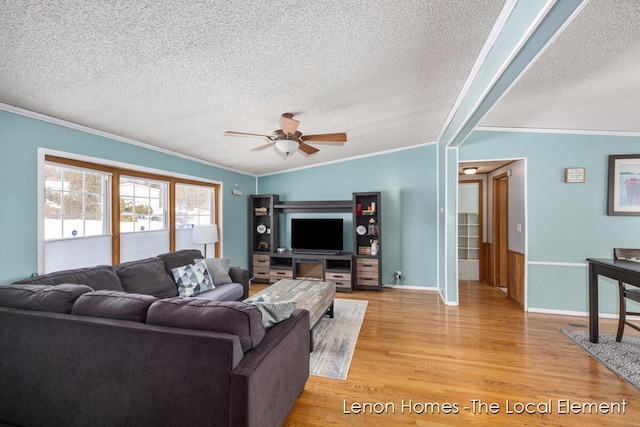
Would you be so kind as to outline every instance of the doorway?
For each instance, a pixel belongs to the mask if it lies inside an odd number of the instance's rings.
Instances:
[[[494,177],[492,183],[493,193],[493,210],[492,227],[493,231],[492,242],[492,272],[490,279],[491,285],[497,287],[506,287],[508,293],[508,206],[508,177],[507,172]]]

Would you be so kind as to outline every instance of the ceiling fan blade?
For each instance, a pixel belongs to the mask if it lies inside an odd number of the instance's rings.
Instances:
[[[281,121],[282,131],[286,134],[291,135],[295,134],[297,129],[300,122],[289,117],[283,116],[281,117]]]
[[[303,142],[300,142],[299,145],[299,150],[301,151],[307,155],[311,155],[319,151],[318,149],[307,144]]]
[[[231,131],[227,131],[223,134],[226,136],[230,136],[251,137],[258,137],[270,139],[273,138],[269,135],[251,133],[239,132]]]
[[[306,135],[302,135],[301,138],[304,141],[311,141],[321,143],[343,143],[347,141],[347,137],[346,133],[334,133],[330,134],[322,134]]]
[[[273,141],[268,143],[251,149],[251,151],[257,151],[265,149],[274,145],[275,143],[275,141]]]

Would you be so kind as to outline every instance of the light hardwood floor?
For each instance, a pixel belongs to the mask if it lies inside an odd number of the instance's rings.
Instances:
[[[640,392],[596,361],[560,332],[559,328],[576,329],[575,323],[587,330],[588,318],[526,313],[509,301],[504,293],[483,283],[462,281],[459,292],[460,306],[446,306],[435,292],[389,289],[381,291],[357,291],[352,294],[338,293],[339,298],[368,299],[369,303],[348,376],[346,381],[311,376],[286,421],[286,426],[307,426],[344,425],[352,426],[443,425],[558,425],[607,426],[640,424]],[[582,409],[584,404],[612,404],[614,414],[594,414]],[[616,322],[612,319],[600,319],[600,333],[615,333]],[[558,406],[567,400],[581,407],[577,414]],[[252,285],[252,293],[262,289],[262,285]],[[532,410],[534,414],[516,413],[524,409]]]

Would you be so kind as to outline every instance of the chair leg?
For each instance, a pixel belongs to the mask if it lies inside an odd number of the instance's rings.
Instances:
[[[623,335],[626,319],[626,308],[625,293],[625,289],[623,284],[619,282],[619,317],[618,328],[616,338],[616,342],[621,342]]]

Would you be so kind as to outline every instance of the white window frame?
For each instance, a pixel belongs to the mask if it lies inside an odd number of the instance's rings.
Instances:
[[[224,183],[221,181],[169,171],[100,158],[41,147],[37,151],[37,167],[36,176],[37,182],[36,186],[37,198],[35,205],[37,216],[37,254],[38,274],[44,274],[44,255],[45,251],[44,244],[44,203],[40,202],[44,200],[44,185],[40,185],[44,180],[44,170],[45,156],[52,156],[74,161],[91,163],[111,168],[164,176],[174,180],[197,182],[209,184],[217,187],[215,200],[216,210],[219,214],[217,224],[220,232],[218,245],[221,257],[224,252],[224,229],[223,218],[221,214],[224,210],[222,193],[224,195]],[[129,144],[142,145],[135,141],[123,139],[114,135],[99,134],[100,136],[122,141]],[[81,131],[92,133],[92,129],[82,128]],[[199,159],[189,158],[190,161],[199,162]],[[152,150],[154,147],[145,147]]]
[[[47,214],[43,212],[43,225],[45,233],[44,240],[46,242],[57,240],[71,240],[81,238],[87,238],[111,235],[111,220],[110,216],[111,208],[111,193],[109,184],[112,179],[111,173],[93,169],[80,167],[61,163],[57,163],[53,161],[45,161],[42,170],[48,165],[81,172],[102,175],[102,232],[99,234],[86,235],[86,222],[83,205],[83,232],[81,236],[77,237],[73,236],[69,237],[64,237],[64,210],[61,217],[62,237],[50,238],[46,239],[46,227],[45,222]],[[43,189],[42,197],[37,200],[40,205],[46,196],[46,184],[44,174],[39,182]],[[62,198],[62,209],[64,209],[64,189],[61,190]]]
[[[135,181],[144,181],[148,184],[154,183],[162,185],[162,195],[158,199],[162,205],[160,214],[162,215],[162,227],[157,229],[145,228],[144,230],[134,227],[133,230],[122,231],[122,224],[120,228],[120,234],[129,233],[141,233],[155,231],[169,231],[168,220],[168,205],[170,186],[169,181],[159,180],[161,179],[142,178],[130,175],[124,174],[120,175],[118,184],[120,188],[120,199],[127,198],[132,198],[134,211],[132,214],[135,213],[136,200],[147,201],[150,207],[152,198],[150,194],[146,197],[142,196],[136,196],[136,186]],[[132,180],[134,181],[133,196],[123,196],[121,192],[122,190],[122,179]],[[146,221],[146,223],[150,224],[150,219]],[[151,215],[158,214],[157,212],[153,212]],[[122,222],[119,217],[120,222]]]

